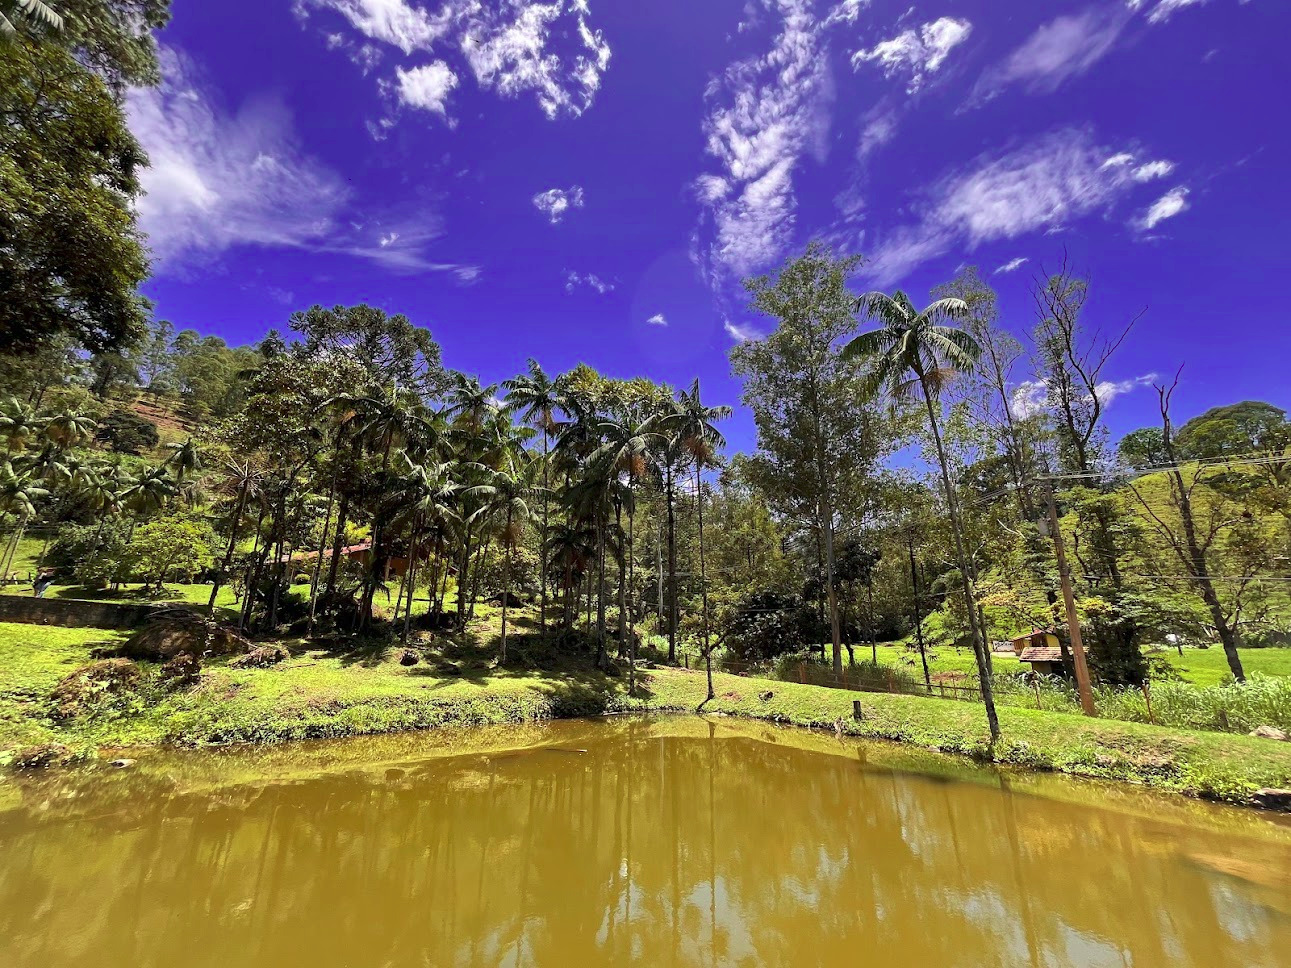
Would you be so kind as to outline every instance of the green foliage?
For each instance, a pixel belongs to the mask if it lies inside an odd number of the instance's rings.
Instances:
[[[729,610],[722,623],[721,636],[731,656],[738,662],[752,664],[773,660],[786,653],[796,653],[829,638],[829,628],[821,622],[817,612],[798,596],[766,591],[749,594]]]
[[[130,411],[122,410],[114,410],[100,421],[95,435],[96,439],[115,452],[137,456],[158,447],[160,440],[156,424]]]
[[[0,114],[8,120],[0,129],[0,309],[0,351],[32,350],[64,333],[95,352],[128,345],[143,333],[145,313],[137,288],[147,275],[147,262],[134,225],[134,200],[139,195],[138,171],[145,162],[142,150],[127,128],[120,105],[102,78],[83,67],[71,52],[58,45],[21,40],[7,45],[0,61]]]
[[[208,525],[203,521],[185,516],[173,516],[148,523],[136,529],[125,550],[125,558],[131,573],[146,583],[152,583],[159,591],[165,580],[191,581],[196,574],[210,568],[214,562],[215,537]]]

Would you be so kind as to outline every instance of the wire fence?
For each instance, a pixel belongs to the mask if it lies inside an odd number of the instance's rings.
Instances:
[[[724,659],[714,661],[714,670],[738,676],[801,683],[859,692],[916,695],[964,701],[982,702],[981,684],[973,676],[959,673],[939,673],[929,681],[917,678],[897,668],[869,663],[847,663],[837,673],[830,662],[797,657],[790,661],[773,664],[763,663],[746,663]],[[686,669],[704,669],[703,654],[684,654],[680,656]]]

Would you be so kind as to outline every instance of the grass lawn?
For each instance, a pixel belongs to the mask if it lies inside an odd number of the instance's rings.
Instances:
[[[63,675],[88,659],[91,646],[121,637],[119,633],[0,624],[0,760],[20,746],[57,741],[79,751],[161,743],[196,745],[384,733],[448,726],[480,726],[620,712],[705,712],[829,729],[845,734],[886,739],[1018,767],[1116,779],[1244,803],[1258,787],[1291,787],[1291,745],[1239,736],[1177,730],[1010,707],[1000,709],[1005,739],[992,749],[987,742],[983,711],[973,704],[909,696],[861,694],[798,684],[716,675],[717,699],[706,704],[704,674],[664,668],[640,671],[638,695],[628,696],[626,677],[609,677],[588,669],[492,668],[490,645],[450,645],[422,649],[423,660],[411,668],[398,664],[394,649],[357,639],[294,645],[292,659],[268,670],[241,670],[212,662],[196,687],[169,693],[154,685],[148,696],[59,724],[48,718],[48,692]],[[852,702],[860,699],[864,718],[852,719]],[[491,633],[494,616],[486,617],[477,633]],[[545,661],[535,648],[530,659]]]
[[[1151,655],[1164,659],[1178,672],[1183,680],[1201,686],[1218,685],[1230,675],[1223,649],[1217,646],[1209,649],[1185,648],[1181,657],[1175,649],[1155,649]],[[1291,648],[1240,649],[1240,656],[1247,674],[1255,672],[1270,676],[1291,677]],[[971,650],[939,647],[928,651],[929,670],[934,675],[949,672],[976,676],[976,664]],[[905,669],[921,679],[922,669],[917,648],[900,643],[890,643],[877,646],[878,663]],[[1011,653],[994,653],[992,661],[997,672],[1029,668],[1016,660]],[[853,646],[857,661],[869,661],[871,654],[870,646]]]

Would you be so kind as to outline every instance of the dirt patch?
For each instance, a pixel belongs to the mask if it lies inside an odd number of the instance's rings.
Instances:
[[[242,669],[247,668],[267,668],[280,663],[290,658],[290,652],[284,647],[276,645],[258,647],[230,662],[230,667]]]

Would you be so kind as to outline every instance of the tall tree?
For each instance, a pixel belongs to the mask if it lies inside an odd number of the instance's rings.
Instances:
[[[537,361],[529,359],[527,373],[502,384],[507,393],[506,402],[525,422],[541,431],[543,444],[542,453],[542,513],[540,547],[547,548],[550,524],[550,446],[551,436],[557,427],[556,415],[560,405],[561,392],[557,382],[547,375]],[[545,571],[540,580],[540,634],[545,640],[546,634],[548,581]]]
[[[961,583],[988,722],[993,741],[1001,735],[994,703],[987,645],[977,620],[978,610],[971,576],[974,572],[966,547],[958,497],[952,479],[940,428],[940,395],[956,369],[969,371],[976,366],[982,350],[970,334],[950,324],[967,316],[969,307],[960,299],[940,299],[919,312],[904,292],[898,291],[890,296],[881,292],[869,292],[858,301],[857,308],[864,318],[878,320],[881,328],[857,336],[843,348],[844,358],[868,361],[870,368],[866,381],[870,390],[883,390],[898,399],[917,394],[923,398],[940,468],[944,496],[954,535],[958,562],[963,579]]]
[[[835,547],[841,492],[856,492],[855,479],[871,472],[882,449],[868,410],[860,404],[857,364],[842,359],[832,344],[854,328],[855,295],[848,289],[847,279],[860,263],[859,257],[839,257],[814,241],[802,256],[789,261],[775,277],[759,277],[746,281],[754,309],[777,320],[777,329],[765,338],[743,342],[731,350],[733,372],[744,381],[742,402],[752,409],[757,428],[758,452],[749,462],[750,477],[762,488],[773,508],[789,519],[808,524],[823,565],[835,673],[842,673],[841,629],[835,577]]]

